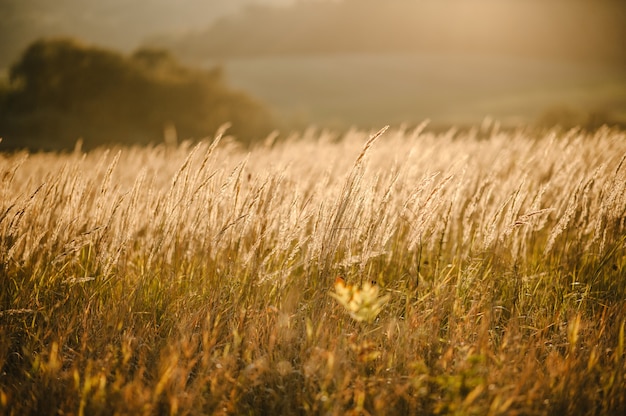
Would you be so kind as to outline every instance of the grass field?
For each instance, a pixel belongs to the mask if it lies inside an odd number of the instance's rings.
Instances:
[[[227,137],[192,145],[116,148],[61,154],[0,154],[0,414],[37,414],[436,414],[613,415],[626,413],[626,133],[603,128],[595,133],[563,132],[499,131],[497,125],[487,124],[466,133],[430,133],[426,130],[388,130],[379,134],[354,130],[341,137],[313,130],[245,151]]]

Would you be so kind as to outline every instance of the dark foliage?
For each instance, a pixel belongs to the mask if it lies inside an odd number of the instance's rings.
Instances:
[[[211,135],[224,123],[232,123],[231,133],[248,142],[264,137],[272,128],[270,115],[261,105],[243,93],[233,91],[226,86],[220,69],[196,70],[182,66],[164,50],[142,49],[128,56],[104,49],[82,45],[73,39],[39,40],[26,49],[20,60],[12,66],[9,75],[9,85],[0,89],[0,137],[4,137],[1,147],[53,150],[72,148],[78,139],[82,138],[86,148],[112,143],[133,144],[145,144],[162,140],[166,126],[174,126],[180,139],[199,139]]]

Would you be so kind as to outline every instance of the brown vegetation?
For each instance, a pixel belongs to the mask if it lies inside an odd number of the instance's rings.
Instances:
[[[339,140],[331,134],[313,132],[245,152],[227,138],[191,145],[101,149],[87,153],[0,155],[0,412],[7,414],[583,414],[623,414],[626,410],[626,358],[624,333],[626,320],[626,135],[604,128],[591,135],[574,130],[564,134],[505,133],[485,124],[481,140],[476,132],[431,134],[420,130],[391,130],[366,142],[367,134],[353,130]],[[346,309],[330,295],[343,299],[358,287],[380,300],[365,316],[345,299]]]

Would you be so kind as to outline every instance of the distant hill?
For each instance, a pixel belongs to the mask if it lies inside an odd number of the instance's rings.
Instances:
[[[626,64],[626,0],[560,0],[526,1],[478,0],[471,1],[449,0],[424,0],[420,1],[398,0],[346,0],[342,1],[302,1],[291,7],[279,8],[264,6],[249,7],[239,14],[219,19],[205,30],[178,36],[163,36],[152,40],[151,44],[170,49],[186,59],[206,59],[278,55],[291,55],[444,51],[456,51],[503,54],[577,60],[595,60],[620,64]]]

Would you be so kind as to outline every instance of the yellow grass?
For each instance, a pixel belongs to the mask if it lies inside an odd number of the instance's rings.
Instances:
[[[0,154],[0,413],[17,414],[619,414],[626,411],[626,357],[623,345],[626,314],[626,133],[604,129],[592,134],[573,131],[562,133],[499,132],[496,126],[483,126],[483,131],[435,133],[393,129],[376,135],[354,130],[341,137],[312,130],[285,140],[244,151],[228,138],[175,147],[115,148],[65,154]],[[361,316],[355,303],[334,294],[336,277],[370,295],[374,311]]]

